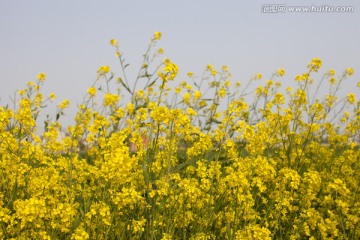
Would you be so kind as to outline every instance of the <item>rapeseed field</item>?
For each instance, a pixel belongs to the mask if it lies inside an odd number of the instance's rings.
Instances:
[[[283,92],[279,79],[287,77],[285,69],[280,68],[266,81],[260,72],[246,83],[230,81],[231,74],[227,66],[215,67],[209,63],[202,74],[188,72],[186,80],[179,80],[179,66],[168,58],[163,59],[164,48],[157,49],[156,44],[161,38],[161,32],[155,32],[150,41],[136,79],[129,79],[126,74],[128,66],[116,39],[110,41],[122,70],[121,76],[116,76],[106,64],[98,68],[96,81],[87,88],[72,125],[63,127],[60,123],[71,103],[65,99],[58,104],[56,116],[45,118],[45,124],[38,122],[45,105],[56,100],[55,92],[45,97],[40,89],[46,81],[46,73],[41,73],[23,89],[18,91],[14,109],[8,106],[0,106],[0,239],[256,239],[360,239],[360,112],[359,89],[339,98],[340,85],[350,80],[355,71],[350,67],[341,72],[330,69],[321,77],[318,72],[322,65],[322,60],[316,57],[304,65],[304,72],[295,77],[296,87],[287,87]],[[329,90],[324,96],[318,92],[324,87]]]

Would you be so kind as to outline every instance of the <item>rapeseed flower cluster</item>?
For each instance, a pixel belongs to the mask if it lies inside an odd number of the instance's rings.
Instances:
[[[38,118],[47,102],[55,100],[55,93],[46,98],[40,92],[47,76],[43,72],[38,75],[37,80],[18,92],[19,98],[15,108],[0,107],[0,239],[260,239],[360,239],[359,171],[360,163],[360,103],[354,92],[342,97],[338,96],[339,85],[355,72],[350,67],[339,77],[332,68],[320,81],[314,80],[323,63],[318,57],[308,63],[308,72],[296,76],[297,88],[280,91],[280,78],[285,76],[285,69],[279,68],[268,81],[259,73],[242,89],[240,82],[232,86],[228,66],[217,69],[209,63],[200,78],[193,71],[187,74],[188,80],[179,81],[175,87],[167,86],[168,81],[176,81],[179,67],[168,59],[153,67],[153,57],[159,57],[158,50],[150,51],[161,37],[161,32],[156,32],[151,39],[137,78],[130,82],[125,72],[115,81],[109,67],[105,65],[98,68],[97,80],[87,91],[75,117],[73,125],[61,126],[60,121],[70,103],[67,99],[59,102],[56,116],[47,118],[43,130]],[[325,96],[320,96],[317,91],[324,79],[335,85]],[[113,38],[109,43],[120,53],[118,41]],[[127,65],[121,54],[117,54],[124,71]],[[263,84],[251,90],[251,82]],[[249,93],[254,93],[254,101],[247,100]],[[136,83],[144,85],[136,89]],[[336,83],[329,79],[336,78]]]
[[[158,75],[161,79],[161,80],[165,82],[168,81],[174,80],[177,75],[179,70],[177,65],[173,63],[168,59],[167,58],[164,62],[164,66],[165,65],[162,69],[158,71]]]

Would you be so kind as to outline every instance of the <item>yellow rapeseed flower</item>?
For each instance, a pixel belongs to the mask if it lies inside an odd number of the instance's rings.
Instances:
[[[93,97],[96,95],[96,91],[97,91],[95,87],[90,87],[87,91],[90,96]]]
[[[116,46],[118,41],[115,39],[111,39],[110,42],[111,47],[112,46]]]
[[[330,69],[329,71],[329,75],[332,76],[336,75],[335,74],[335,70],[334,69]]]
[[[228,66],[222,66],[222,70],[225,72],[228,72],[229,70]]]
[[[110,71],[110,67],[108,66],[100,66],[98,70],[98,73],[102,75],[103,75],[109,72]]]
[[[20,91],[19,89],[18,94],[21,96],[25,95],[26,91],[23,89],[21,90]]]
[[[64,100],[60,103],[58,107],[61,109],[64,109],[70,106],[70,101],[67,99]]]
[[[110,106],[115,104],[120,100],[120,96],[117,94],[106,93],[104,96],[103,102],[104,106]]]
[[[308,64],[308,68],[309,68],[311,72],[317,72],[320,68],[322,66],[322,62],[320,58],[313,58]]]
[[[164,53],[164,49],[163,48],[159,48],[157,52],[159,53],[157,54],[163,54]]]
[[[53,93],[49,93],[51,94],[49,96],[50,100],[54,100],[56,97],[57,96]]]
[[[231,84],[230,80],[226,79],[228,80],[225,80],[224,85],[226,87],[230,87],[231,85]]]
[[[190,103],[190,99],[191,97],[189,93],[185,93],[183,96],[183,99],[184,103],[189,104]]]
[[[155,32],[153,37],[154,37],[155,40],[160,40],[162,36],[162,33],[157,31],[158,32]]]
[[[332,85],[336,84],[336,78],[333,77],[329,79],[330,84]]]
[[[278,77],[279,76],[283,76],[285,74],[285,70],[283,68],[279,68],[277,72]]]
[[[182,89],[181,87],[176,87],[175,90],[175,94],[177,94],[181,93]]]
[[[171,234],[163,233],[163,236],[161,240],[172,240],[173,239]]]
[[[145,94],[144,90],[140,89],[142,90],[140,90],[136,92],[136,96],[140,99],[144,98],[144,94]]]
[[[165,62],[165,66],[160,70],[158,71],[158,75],[164,82],[174,80],[178,73],[179,69],[177,65],[169,60],[166,60]]]
[[[348,101],[350,104],[354,104],[356,100],[356,96],[352,93],[349,93],[347,96]]]
[[[256,78],[260,80],[262,78],[262,74],[260,73],[259,72],[256,76]]]
[[[274,103],[277,104],[284,104],[285,102],[285,98],[283,94],[279,92],[275,94],[274,97]]]
[[[350,76],[351,76],[355,73],[354,72],[353,68],[350,67],[346,69],[346,73]]]
[[[38,74],[37,77],[38,80],[43,81],[46,79],[46,74],[42,72]]]
[[[195,99],[200,99],[202,95],[202,92],[197,90],[197,91],[194,92],[194,95]]]
[[[79,226],[74,232],[71,237],[72,240],[84,240],[89,239],[89,234],[84,230],[82,226]]]
[[[197,112],[192,108],[187,108],[186,112],[188,116],[197,116]]]

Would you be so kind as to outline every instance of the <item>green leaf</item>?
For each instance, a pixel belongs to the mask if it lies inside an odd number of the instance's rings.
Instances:
[[[121,78],[118,78],[117,80],[131,95],[132,93],[130,89],[129,89],[127,85],[123,82]]]
[[[109,83],[112,79],[113,79],[114,75],[113,73],[112,73],[108,80]]]
[[[156,80],[154,80],[154,81],[150,83],[150,84],[145,87],[146,88],[153,86],[155,84]]]

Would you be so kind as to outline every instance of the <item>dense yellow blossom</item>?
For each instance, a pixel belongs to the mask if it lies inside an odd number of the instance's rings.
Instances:
[[[153,68],[147,54],[136,82],[120,78],[115,84],[104,76],[111,69],[107,66],[100,67],[94,84],[88,89],[71,125],[62,127],[59,120],[71,103],[67,99],[58,104],[55,118],[47,117],[43,128],[41,115],[46,102],[56,97],[53,93],[46,99],[40,90],[46,76],[40,76],[36,82],[29,82],[26,88],[17,92],[18,96],[13,108],[6,106],[0,108],[0,239],[268,239],[360,239],[359,168],[360,105],[354,92],[340,97],[334,89],[335,69],[324,74],[325,83],[331,82],[330,91],[322,95],[316,92],[315,97],[312,85],[317,79],[316,73],[323,63],[316,57],[308,63],[308,71],[296,77],[297,86],[282,91],[280,83],[271,78],[251,90],[241,89],[241,84],[232,85],[228,68],[224,66],[218,71],[209,63],[203,75],[189,73],[190,81],[181,81],[173,88],[166,84],[176,78],[179,71],[178,66],[167,59],[155,67],[153,74],[146,70]],[[338,85],[354,73],[349,67],[337,81]],[[151,46],[162,37],[157,31],[150,40]],[[283,76],[286,70],[278,69],[271,77]],[[138,79],[144,80],[142,87],[135,87]],[[248,91],[253,94],[254,102],[247,98]],[[113,39],[109,43],[117,48],[117,41]],[[263,77],[258,74],[249,81]]]
[[[106,94],[105,94],[103,102],[104,107],[105,106],[110,106],[115,104],[120,100],[120,96],[116,94],[112,94],[108,93]]]

